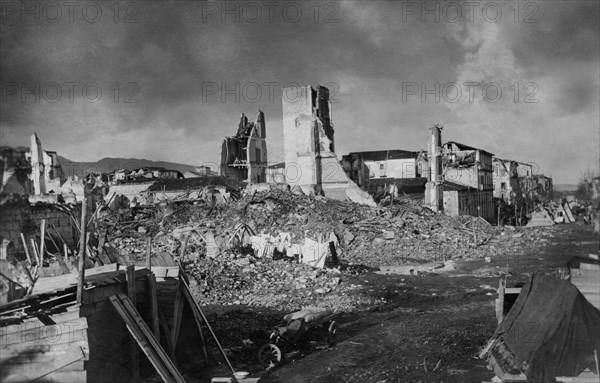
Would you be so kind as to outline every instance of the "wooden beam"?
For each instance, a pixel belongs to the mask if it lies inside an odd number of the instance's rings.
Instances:
[[[29,263],[29,265],[32,265],[32,262],[29,251],[28,246],[23,233],[20,233],[20,237],[24,248],[25,254]]]
[[[153,332],[157,339],[160,339],[160,332],[158,312],[157,287],[156,289],[156,278],[154,274],[148,274],[147,279],[148,300],[150,303],[150,313],[151,321]]]
[[[203,320],[210,332],[227,364],[231,371],[231,372],[235,374],[235,370],[233,367],[226,354],[217,337],[209,323],[206,317],[200,308],[197,303],[195,303],[195,307],[196,307]],[[185,279],[181,278],[179,282],[185,284],[185,289],[186,287],[189,292],[189,287],[186,282]]]
[[[136,297],[135,274],[135,265],[131,265],[126,268],[127,290],[127,295],[132,304],[135,309],[136,307]],[[139,358],[138,347],[135,341],[136,340],[132,340],[130,347],[131,365],[132,381],[137,383],[140,379],[139,366]]]
[[[179,335],[181,322],[183,311],[183,298],[179,289],[178,289],[176,294],[174,306],[174,312],[173,327],[171,332],[172,356],[173,360],[175,357],[175,352]]]
[[[130,300],[122,294],[118,294],[109,298],[114,307],[125,322],[128,330],[166,383],[185,383],[185,381],[154,335],[152,333],[135,308]]]
[[[152,238],[153,237],[149,236],[146,239],[146,268],[149,270],[151,270],[151,254]]]
[[[41,262],[43,265],[43,261],[45,249],[45,236],[46,220],[44,219],[43,218],[41,222],[41,226],[40,230],[41,232],[40,245],[40,251],[39,253],[41,258]]]
[[[81,225],[80,246],[78,266],[77,302],[78,304],[82,304],[83,300],[83,291],[85,276],[85,262],[86,248],[87,226],[86,224],[87,204],[85,195],[82,201],[81,210]]]
[[[33,254],[37,265],[38,264],[40,263],[39,256],[37,252],[37,248],[35,244],[35,242],[33,238],[30,238],[30,243],[32,247]]]

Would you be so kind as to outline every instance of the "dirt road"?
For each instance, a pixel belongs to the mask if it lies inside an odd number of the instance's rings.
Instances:
[[[362,312],[346,313],[340,319],[339,342],[335,347],[316,351],[290,358],[263,376],[262,382],[269,383],[394,382],[479,382],[492,379],[493,375],[477,355],[496,327],[494,304],[499,279],[507,275],[508,285],[526,281],[533,272],[555,275],[563,272],[567,261],[571,256],[598,253],[598,237],[590,226],[570,225],[558,225],[546,230],[549,238],[534,248],[525,248],[508,256],[496,256],[487,264],[485,260],[459,261],[456,270],[449,274],[419,276],[381,275],[370,273],[353,276],[345,282],[363,285],[363,292],[385,300],[386,304],[381,308]],[[204,372],[205,377],[228,374],[222,368]]]

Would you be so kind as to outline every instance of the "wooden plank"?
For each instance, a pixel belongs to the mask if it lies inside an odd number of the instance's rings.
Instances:
[[[69,321],[48,326],[37,326],[31,323],[25,323],[18,325],[9,326],[5,327],[0,335],[0,344],[2,348],[6,347],[13,344],[27,342],[31,340],[37,341],[40,344],[49,344],[54,343],[69,342],[72,337],[71,335],[78,330],[84,330],[88,328],[86,317]]]
[[[142,349],[165,382],[185,383],[183,378],[173,363],[169,358],[160,345],[129,299],[122,294],[110,297],[111,302],[119,314],[125,322],[129,331]]]
[[[101,262],[105,265],[109,265],[113,264],[113,263],[103,250],[104,249],[100,248],[99,247],[97,255]]]
[[[160,278],[178,278],[179,276],[179,267],[177,266],[152,266],[152,271],[155,275],[157,279]]]
[[[505,288],[505,294],[520,294],[522,288]]]
[[[83,291],[85,280],[85,266],[87,239],[87,222],[86,218],[87,210],[87,198],[84,194],[84,198],[82,199],[81,212],[80,237],[80,245],[78,263],[78,271],[77,294],[77,303],[82,305],[83,299]]]
[[[599,274],[596,270],[578,269],[573,268],[575,269],[570,269],[570,272],[571,278],[575,276],[575,277],[579,276],[586,277],[600,278]]]
[[[39,294],[46,293],[54,291],[61,289],[65,289],[77,285],[77,277],[72,274],[65,274],[57,276],[51,277],[46,277],[38,278],[33,288],[32,294]]]
[[[87,340],[80,340],[66,343],[35,345],[31,345],[26,348],[11,348],[1,349],[0,360],[22,355],[39,353],[42,354],[50,352],[64,352],[68,350],[72,347],[78,346],[81,347],[84,352],[85,356],[84,360],[88,360],[89,356],[89,346]]]
[[[64,371],[61,369],[60,371],[54,372],[47,375],[35,381],[35,383],[78,383],[87,382],[87,371]]]
[[[131,302],[134,308],[136,307],[136,297],[135,274],[135,266],[131,265],[126,267],[127,289],[127,295]],[[140,380],[139,363],[139,355],[138,350],[135,339],[133,339],[130,346],[131,367],[132,379],[133,382],[137,382]]]
[[[160,339],[160,330],[158,312],[158,305],[156,285],[156,280],[154,274],[149,274],[147,277],[147,291],[150,310],[150,316],[152,324],[153,333],[157,339]]]
[[[3,383],[20,382],[26,382],[35,380],[54,372],[63,367],[76,361],[81,360],[86,356],[80,347],[72,347],[61,357],[51,361],[41,363],[27,364],[26,367],[22,368],[18,365],[1,364],[0,369],[0,374],[3,378]]]
[[[596,264],[584,263],[580,263],[579,268],[581,270],[592,270],[597,272],[600,271],[600,265]]]
[[[66,311],[64,312],[51,313],[44,316],[41,315],[34,317],[24,319],[19,325],[26,325],[32,328],[34,325],[43,326],[49,325],[50,324],[43,322],[49,320],[55,323],[69,322],[80,318],[79,311]],[[2,328],[0,328],[0,334],[4,333],[3,332]]]

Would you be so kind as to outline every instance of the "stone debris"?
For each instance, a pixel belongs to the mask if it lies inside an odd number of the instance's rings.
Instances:
[[[333,200],[320,196],[308,196],[281,188],[269,188],[264,191],[253,191],[225,204],[215,205],[200,201],[188,201],[122,210],[100,212],[99,232],[106,233],[100,253],[117,253],[121,259],[138,261],[145,258],[147,235],[152,237],[152,254],[166,252],[177,256],[192,279],[192,289],[201,304],[243,305],[269,307],[287,311],[299,309],[308,305],[327,307],[336,312],[376,306],[385,302],[366,294],[357,294],[362,288],[347,282],[349,276],[367,270],[379,270],[383,273],[427,274],[452,271],[459,259],[485,259],[493,264],[495,254],[534,254],[538,246],[552,237],[552,228],[537,228],[531,229],[493,226],[478,217],[452,217],[436,213],[409,199],[396,200],[387,206],[371,207],[346,201]]]

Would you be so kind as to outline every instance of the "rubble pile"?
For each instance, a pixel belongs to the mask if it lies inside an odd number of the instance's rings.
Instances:
[[[283,190],[268,190],[247,195],[225,204],[212,204],[202,201],[189,201],[138,208],[127,211],[108,211],[100,218],[100,226],[106,234],[106,247],[130,259],[143,259],[146,252],[146,236],[152,236],[152,253],[165,252],[178,256],[191,278],[196,297],[204,304],[236,304],[277,308],[286,311],[309,305],[326,306],[338,311],[382,303],[376,298],[351,292],[362,287],[344,283],[344,276],[357,270],[358,265],[374,269],[387,265],[491,257],[496,254],[515,251],[533,239],[522,231],[496,227],[477,217],[451,217],[433,212],[408,199],[396,201],[388,207],[373,208],[353,203],[293,193]],[[272,244],[268,257],[257,251],[252,241],[260,235],[274,238],[283,234],[287,237],[288,246],[301,246],[307,241],[335,244],[334,254],[328,252],[325,268],[314,268],[302,262],[297,255],[286,253],[286,247]]]
[[[358,308],[372,307],[385,302],[380,299],[349,292],[362,289],[361,285],[342,283],[341,273],[335,269],[315,269],[305,264],[279,260],[257,259],[253,257],[237,258],[222,257],[218,259],[203,258],[197,262],[185,265],[193,277],[191,286],[197,300],[205,305],[226,303],[234,305],[244,305],[260,307],[267,307],[287,312],[306,306],[327,307],[336,312],[345,311],[352,311]]]

